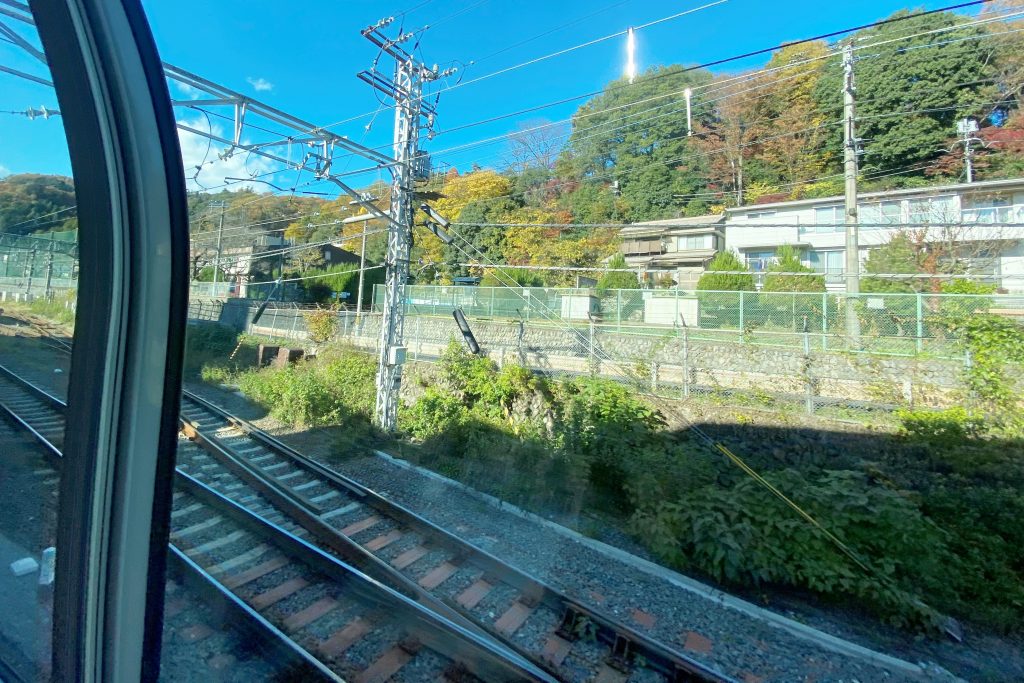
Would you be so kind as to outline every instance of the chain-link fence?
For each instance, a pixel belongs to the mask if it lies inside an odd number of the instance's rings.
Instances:
[[[591,296],[586,290],[549,290],[543,317],[536,306],[541,297],[530,295],[534,306],[531,318],[489,315],[510,299],[495,295],[492,309],[490,291],[477,288],[436,288],[457,290],[476,339],[486,354],[499,364],[514,363],[551,376],[600,376],[637,385],[650,392],[681,398],[700,396],[729,403],[838,415],[910,405],[941,406],[952,404],[968,390],[963,379],[971,357],[945,321],[983,311],[1015,316],[1021,312],[1020,300],[994,296],[910,295],[864,295],[848,302],[842,295],[711,292],[675,296],[641,291],[612,292],[603,299],[623,304],[614,311],[640,310],[647,316],[626,322],[592,314],[580,321],[577,310],[562,318],[562,297]],[[306,337],[306,310],[293,304],[270,304],[258,321],[252,322],[257,307],[238,300],[219,305],[193,301],[190,312],[194,319],[219,320],[253,334],[302,343]],[[462,339],[451,313],[459,299],[423,301],[411,298],[403,333],[409,362],[436,360],[451,341]],[[379,352],[381,314],[340,311],[337,337],[370,353]],[[847,336],[845,315],[856,314],[861,327],[856,343]]]
[[[27,301],[25,300],[62,298],[76,291],[78,284],[77,279],[47,277],[45,270],[41,272],[16,276],[0,276],[0,301],[10,300]]]
[[[989,295],[917,294],[863,294],[851,296],[841,293],[761,292],[654,290],[617,290],[599,291],[583,289],[410,286],[406,296],[408,316],[447,316],[458,307],[469,317],[520,320],[524,322],[584,327],[592,323],[619,333],[672,335],[677,328],[688,327],[691,339],[789,347],[807,340],[821,351],[846,351],[901,355],[957,355],[954,321],[985,311],[1024,317],[1024,297]],[[382,309],[383,288],[379,286],[374,291],[374,312]],[[847,321],[853,315],[857,323],[852,331]]]

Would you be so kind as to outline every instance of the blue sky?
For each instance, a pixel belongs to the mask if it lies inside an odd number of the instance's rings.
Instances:
[[[386,15],[414,8],[399,19],[407,30],[432,25],[419,42],[423,58],[431,64],[462,63],[466,80],[701,5],[714,0],[428,0],[407,0],[400,5],[363,0],[247,1],[170,2],[166,0],[144,0],[162,59],[322,126],[379,109],[372,90],[354,76],[376,56],[373,47],[358,31]],[[700,63],[879,19],[909,5],[900,0],[860,0],[856,2],[729,0],[725,3],[642,30],[637,35],[640,68],[659,64]],[[441,94],[436,128],[442,130],[599,89],[623,73],[625,38],[616,38]],[[68,173],[68,166],[59,120],[41,121],[0,113],[0,175],[21,172]],[[423,145],[435,151],[512,131],[520,126],[569,118],[581,101],[440,136]],[[46,88],[0,73],[0,110],[23,110],[29,106],[56,106],[56,98]],[[391,142],[391,112],[382,109],[367,133],[370,116],[335,127],[334,131],[373,146]],[[214,185],[226,176],[274,169],[241,156],[202,171],[205,184]],[[475,162],[486,167],[501,164],[506,146],[497,144],[442,158],[463,170]],[[0,43],[0,64],[41,74],[39,67],[7,43]],[[205,141],[185,139],[183,143],[187,163],[210,158]],[[587,15],[592,15],[567,28],[486,59],[496,51]],[[764,64],[767,55],[731,64],[721,70],[732,71]],[[180,117],[203,129],[209,125],[201,114],[180,113]],[[295,171],[267,178],[289,186]],[[929,2],[908,6],[931,9],[953,3]],[[187,99],[188,94],[174,89],[171,94]]]

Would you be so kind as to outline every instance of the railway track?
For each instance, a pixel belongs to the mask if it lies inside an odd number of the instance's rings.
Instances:
[[[184,430],[199,448],[179,451],[179,466],[212,480],[226,481],[228,473],[264,495],[304,529],[368,573],[398,590],[408,590],[425,602],[444,606],[505,643],[561,680],[625,681],[640,673],[666,681],[727,681],[727,677],[648,637],[616,619],[570,597],[354,481],[328,469],[266,433],[196,395],[185,392],[181,414]]]
[[[180,469],[177,473],[171,520],[171,566],[212,599],[221,602],[231,615],[230,623],[252,634],[255,640],[300,672],[304,680],[352,680],[357,681],[416,680],[551,681],[556,680],[526,660],[369,577],[305,540],[311,533],[287,520],[282,527],[256,513],[269,514],[270,503],[255,492],[247,494],[243,503],[233,501]],[[0,365],[0,408],[39,442],[50,466],[59,470],[64,426],[64,403]]]
[[[728,681],[727,677],[589,605],[577,601],[356,482],[322,466],[245,421],[186,391],[181,408],[182,431],[192,443],[181,441],[178,453],[178,470],[264,518],[328,551],[390,588],[482,638],[490,637],[540,670],[557,680],[625,681],[636,675],[643,679],[673,681]],[[13,411],[31,429],[38,428],[59,451],[63,423],[55,416],[63,403],[35,387],[35,396],[22,395]]]

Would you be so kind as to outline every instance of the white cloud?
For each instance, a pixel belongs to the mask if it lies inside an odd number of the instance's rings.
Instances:
[[[248,77],[246,80],[256,91],[270,91],[274,89],[274,84],[261,77],[259,78]]]
[[[203,136],[179,128],[178,132],[182,155],[183,166],[189,190],[202,191],[205,187],[219,191],[228,177],[239,178],[248,178],[254,175],[267,173],[275,168],[274,164],[265,158],[236,149],[233,154],[224,160],[219,157],[226,150],[221,143],[210,141]],[[230,137],[221,126],[215,124],[209,125],[204,116],[193,120],[179,118],[178,123],[200,131],[209,131],[214,135],[222,137]],[[233,182],[224,189],[234,191],[245,189],[264,191],[270,189],[264,183]],[[273,176],[262,176],[263,180],[273,183]]]
[[[11,174],[11,170],[7,167],[2,164],[0,164],[0,178],[4,177]]]
[[[174,80],[170,81],[180,93],[192,100],[199,99],[201,92],[197,89],[187,84]]]

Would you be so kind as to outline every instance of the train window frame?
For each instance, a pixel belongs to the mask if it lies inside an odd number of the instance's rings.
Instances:
[[[187,197],[170,98],[153,38],[138,0],[30,0],[30,7],[46,54],[64,122],[78,202],[81,269],[68,395],[68,424],[60,486],[57,541],[58,554],[53,623],[53,679],[87,681],[157,679],[159,672],[166,553],[173,478],[187,302]]]

